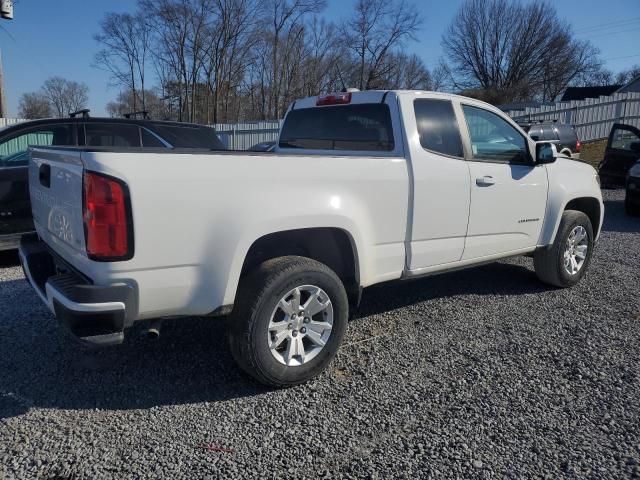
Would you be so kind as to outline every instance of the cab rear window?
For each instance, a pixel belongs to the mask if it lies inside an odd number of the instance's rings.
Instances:
[[[386,104],[376,103],[374,104],[357,104],[300,109],[293,110],[288,113],[280,135],[279,146],[283,148],[290,148],[324,150],[365,151],[393,151],[394,143],[390,112]]]

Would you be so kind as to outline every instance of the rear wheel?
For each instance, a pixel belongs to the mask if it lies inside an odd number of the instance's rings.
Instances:
[[[567,209],[563,214],[554,242],[551,246],[535,251],[534,260],[535,271],[539,279],[545,283],[559,287],[569,287],[578,283],[585,273],[590,262],[593,248],[593,230],[589,218],[582,212]]]
[[[336,354],[344,334],[348,317],[348,300],[343,284],[334,272],[325,265],[304,257],[287,256],[266,261],[244,279],[241,283],[229,331],[229,342],[233,357],[244,371],[262,383],[273,386],[292,386],[309,380],[324,370]]]

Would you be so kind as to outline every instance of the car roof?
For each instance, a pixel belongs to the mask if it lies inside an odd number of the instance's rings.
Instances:
[[[189,123],[184,123],[172,121],[168,121],[145,119],[132,119],[104,117],[64,117],[62,118],[49,118],[26,121],[10,125],[0,129],[0,133],[4,133],[32,126],[56,124],[81,123],[107,123],[112,124],[116,123],[123,124],[130,124],[151,127],[171,126],[175,127],[208,128],[204,125]]]

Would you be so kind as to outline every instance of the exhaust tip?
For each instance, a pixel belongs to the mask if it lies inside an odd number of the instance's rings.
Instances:
[[[142,336],[147,339],[150,340],[157,340],[160,336],[161,321],[154,321],[147,329],[142,332]]]
[[[151,328],[145,331],[145,337],[150,340],[156,340],[160,337],[160,333],[159,329]]]

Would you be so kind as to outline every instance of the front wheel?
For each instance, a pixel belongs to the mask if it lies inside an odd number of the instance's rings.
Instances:
[[[325,265],[305,257],[287,256],[266,261],[244,279],[241,283],[229,329],[229,341],[232,355],[242,369],[261,383],[279,387],[295,385],[308,381],[324,370],[336,354],[345,331],[348,318],[348,300],[343,284],[334,272]]]
[[[535,252],[534,257],[535,271],[539,279],[545,283],[559,287],[570,287],[579,282],[587,270],[592,254],[594,242],[592,225],[587,215],[578,211],[568,210],[563,213],[554,242],[551,246],[543,248]]]

